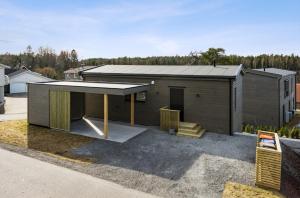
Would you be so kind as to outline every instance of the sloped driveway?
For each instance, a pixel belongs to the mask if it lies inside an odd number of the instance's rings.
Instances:
[[[0,114],[0,121],[11,120],[15,120],[26,119],[27,117],[27,95],[25,94],[13,94],[15,95],[6,96],[5,99],[6,100],[5,107],[5,114]]]

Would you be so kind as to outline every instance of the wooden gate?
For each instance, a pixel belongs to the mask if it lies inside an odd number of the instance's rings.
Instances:
[[[173,129],[178,130],[180,121],[180,111],[178,110],[171,110],[167,107],[164,107],[160,108],[160,129],[162,130],[166,130]]]
[[[59,129],[67,131],[70,131],[70,92],[66,91],[62,91],[52,90],[50,92],[50,128]]]

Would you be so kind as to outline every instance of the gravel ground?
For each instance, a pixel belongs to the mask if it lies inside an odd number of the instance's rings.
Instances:
[[[142,191],[163,197],[221,197],[224,186],[227,181],[231,181],[250,185],[254,185],[255,175],[255,137],[245,136],[230,136],[211,133],[206,133],[202,139],[195,139],[173,136],[167,134],[153,128],[123,144],[100,140],[96,140],[72,151],[76,154],[85,155],[95,159],[96,163],[84,166],[74,163],[58,159],[33,150],[20,148],[4,144],[0,144],[1,147],[62,166],[63,166],[123,185],[123,186]]]

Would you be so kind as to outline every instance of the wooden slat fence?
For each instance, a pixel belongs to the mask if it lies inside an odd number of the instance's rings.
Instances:
[[[59,129],[67,131],[70,131],[70,92],[66,91],[62,91],[52,90],[50,92],[50,128]]]
[[[167,108],[169,107],[163,107],[161,108],[160,109],[160,129],[163,130],[168,131],[166,130],[173,129],[178,130],[180,119],[180,110],[172,110]]]

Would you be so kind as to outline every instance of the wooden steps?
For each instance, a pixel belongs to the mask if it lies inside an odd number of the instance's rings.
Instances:
[[[199,124],[195,123],[184,122],[180,122],[177,134],[177,136],[185,136],[195,138],[199,138],[204,134],[205,130]]]

